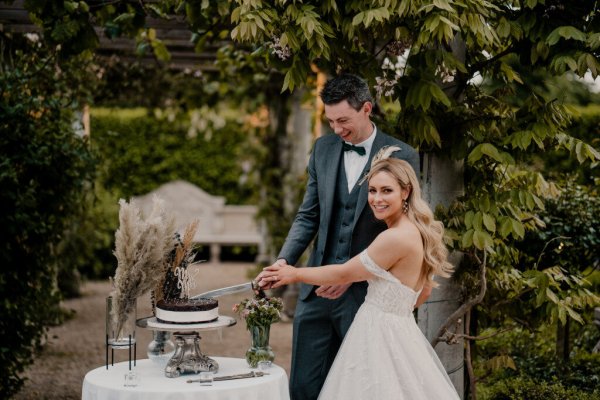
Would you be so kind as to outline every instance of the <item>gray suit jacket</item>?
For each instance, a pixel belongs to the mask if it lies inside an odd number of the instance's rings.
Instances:
[[[278,257],[286,260],[290,265],[294,265],[316,235],[313,251],[308,262],[308,266],[320,266],[323,260],[334,200],[334,195],[342,151],[343,142],[336,134],[329,134],[316,140],[310,158],[308,168],[308,180],[305,194],[301,205]],[[369,246],[378,234],[387,228],[385,223],[376,219],[367,203],[368,191],[368,185],[364,182],[360,188],[352,232],[350,257],[354,256]],[[392,154],[393,157],[403,159],[410,163],[418,177],[420,168],[418,153],[409,145],[390,136],[378,131],[373,143],[366,170],[368,172],[373,157],[381,147],[392,145],[399,146],[401,150]],[[366,289],[366,282],[352,285],[358,296],[363,297]],[[312,289],[312,286],[302,284],[300,294],[300,299],[306,298]]]

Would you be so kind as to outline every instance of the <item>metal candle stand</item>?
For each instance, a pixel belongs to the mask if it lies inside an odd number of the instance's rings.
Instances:
[[[128,351],[129,371],[132,367],[132,358],[133,360],[133,366],[136,366],[137,342],[132,340],[132,335],[128,335],[129,343],[127,347]],[[111,366],[114,366],[114,346],[109,343],[109,336],[110,335],[106,334],[105,347],[106,359],[105,357],[106,363],[106,370],[109,366],[109,346],[111,349]],[[118,349],[123,349],[125,346],[119,346]],[[132,356],[132,347],[133,349],[133,359]]]
[[[106,365],[106,369],[108,369],[109,361],[109,345],[111,349],[111,365],[114,366],[114,350],[128,349],[129,370],[131,371],[132,361],[134,367],[136,364],[137,342],[135,336],[135,326],[137,311],[135,302],[132,309],[126,316],[123,321],[117,321],[114,317],[114,300],[112,296],[106,297],[106,334],[105,343]],[[133,347],[133,356],[132,354]]]

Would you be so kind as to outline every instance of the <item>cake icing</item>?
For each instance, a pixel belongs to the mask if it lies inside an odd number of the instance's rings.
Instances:
[[[165,323],[174,323],[187,324],[209,322],[216,320],[219,316],[218,309],[218,300],[209,298],[201,298],[197,299],[176,299],[160,300],[156,305],[156,309],[155,313],[157,321]]]

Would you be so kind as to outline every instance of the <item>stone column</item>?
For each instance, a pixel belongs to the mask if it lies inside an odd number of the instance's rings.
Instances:
[[[463,163],[427,153],[424,157],[422,182],[421,182],[423,197],[434,211],[437,205],[448,206],[454,199],[464,193],[463,172]],[[419,327],[430,342],[444,321],[460,306],[460,295],[459,288],[453,283],[452,279],[435,279],[441,285],[434,289],[428,301],[419,308],[417,320]],[[435,349],[459,394],[464,398],[464,347],[462,339],[458,344],[449,345],[445,343],[439,343]],[[451,261],[456,266],[460,260],[460,255],[453,255]],[[452,329],[458,329],[458,333],[464,333],[464,319],[461,325]]]

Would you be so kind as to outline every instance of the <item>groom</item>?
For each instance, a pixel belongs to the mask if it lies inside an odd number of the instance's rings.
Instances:
[[[419,155],[412,147],[377,130],[370,118],[373,108],[373,101],[366,81],[354,75],[344,74],[329,80],[325,85],[320,96],[325,105],[325,115],[334,134],[321,137],[314,144],[308,167],[308,179],[305,196],[278,257],[293,266],[311,242],[316,237],[308,266],[316,266],[342,263],[364,250],[386,226],[383,222],[376,220],[367,202],[368,189],[366,183],[359,185],[360,178],[369,170],[372,158],[382,146],[393,145],[402,148],[394,156],[408,161],[419,176]],[[343,339],[366,294],[367,282],[360,282],[355,284],[316,287],[302,283],[294,317],[294,321],[290,392],[292,400],[316,399]]]

